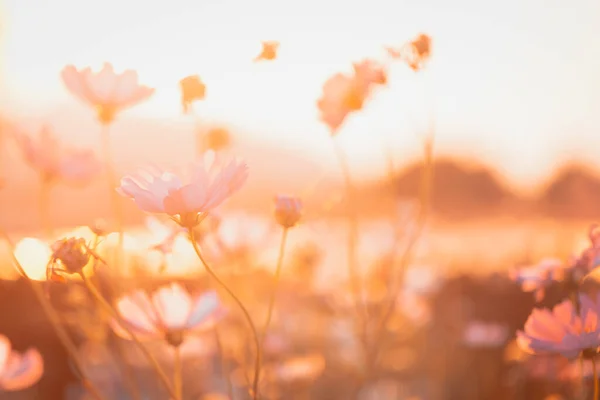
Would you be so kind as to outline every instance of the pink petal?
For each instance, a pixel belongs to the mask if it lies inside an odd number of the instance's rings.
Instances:
[[[179,284],[173,284],[159,289],[153,294],[152,299],[157,315],[165,329],[184,329],[192,308],[192,301],[188,293]]]
[[[96,105],[100,104],[100,99],[96,97],[94,93],[92,92],[83,78],[84,74],[91,73],[90,68],[79,71],[72,65],[68,65],[62,70],[61,75],[63,81],[68,90],[76,97],[80,100],[91,105]]]
[[[7,337],[3,336],[5,335],[0,335],[0,376],[4,373],[8,359],[9,359],[11,351],[11,344]]]
[[[206,321],[220,308],[220,301],[216,291],[211,291],[200,296],[196,299],[190,314],[187,320],[187,328],[192,329]]]
[[[39,381],[43,374],[44,370],[43,360],[39,352],[34,349],[30,349],[21,356],[13,352],[4,371],[0,377],[0,387],[8,391],[14,391],[26,389]]]
[[[122,319],[137,331],[143,334],[153,336],[158,336],[160,333],[157,326],[158,320],[157,314],[154,310],[153,305],[146,293],[140,290],[138,290],[118,300],[116,306]],[[122,337],[129,338],[128,335]],[[115,333],[120,333],[116,331]]]

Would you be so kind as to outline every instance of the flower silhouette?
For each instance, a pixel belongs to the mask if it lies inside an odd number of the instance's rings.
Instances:
[[[13,351],[10,341],[4,336],[0,334],[0,391],[16,391],[25,389],[37,383],[43,374],[44,368],[42,357],[36,349],[30,349],[22,354]]]
[[[102,124],[110,124],[114,119],[117,113],[147,99],[154,93],[154,89],[139,84],[137,73],[131,70],[127,70],[119,74],[115,72],[113,66],[109,63],[105,63],[100,71],[94,73],[90,67],[78,70],[74,65],[67,65],[62,71],[61,75],[64,83],[69,91],[80,100],[95,108],[97,112],[97,117]]]
[[[176,219],[179,224],[186,228],[191,228],[197,225],[200,214],[205,214],[215,208],[243,186],[248,176],[248,169],[245,163],[234,160],[220,169],[218,163],[213,163],[207,167],[204,161],[194,163],[191,172],[192,176],[188,184],[183,184],[179,177],[171,173],[154,168],[140,171],[137,175],[124,177],[118,190],[122,195],[132,198],[141,210],[152,213],[165,213]]]
[[[178,346],[184,341],[184,335],[188,332],[212,326],[220,316],[222,312],[221,304],[215,291],[210,291],[194,298],[182,287],[175,283],[160,288],[153,293],[151,297],[142,290],[137,290],[119,299],[115,305],[124,322],[132,329],[135,334],[148,339],[164,339],[173,346]],[[129,340],[129,334],[114,321],[112,325],[117,334]]]

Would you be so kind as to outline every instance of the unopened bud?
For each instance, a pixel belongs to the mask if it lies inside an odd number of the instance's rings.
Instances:
[[[55,242],[52,246],[53,253],[52,258],[61,262],[66,272],[71,274],[78,273],[89,263],[90,257],[85,240],[82,238],[66,238]]]
[[[302,216],[302,203],[300,199],[296,197],[278,195],[275,200],[275,218],[278,223],[285,228],[290,228],[296,225]]]

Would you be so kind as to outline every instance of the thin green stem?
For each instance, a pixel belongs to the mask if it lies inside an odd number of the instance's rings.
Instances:
[[[278,257],[276,267],[274,278],[274,284],[272,292],[269,301],[267,315],[264,327],[262,332],[261,343],[261,349],[263,348],[265,339],[267,335],[270,325],[274,309],[276,298],[277,292],[279,285],[285,250],[289,228],[283,228]]]
[[[82,382],[83,387],[97,400],[104,400],[105,398],[97,387],[85,376],[84,363],[77,350],[77,348],[63,325],[61,324],[59,316],[46,297],[42,288],[32,280],[31,280],[14,254],[14,245],[11,239],[4,231],[0,231],[0,235],[6,240],[11,249],[11,257],[16,268],[19,273],[28,283],[41,306],[43,311],[50,322],[59,340],[73,361]]]
[[[115,218],[116,228],[118,235],[117,264],[121,262],[122,258],[124,236],[123,223],[123,214],[120,200],[117,191],[116,193],[117,182],[117,178],[111,150],[110,137],[110,124],[103,124],[102,127],[101,137],[102,141],[102,148],[107,176],[107,182],[111,205],[113,212],[113,217]]]
[[[88,278],[82,273],[80,273],[81,278],[89,291],[96,300],[106,312],[120,324],[120,325],[127,333],[148,360],[169,393],[176,400],[180,400],[176,395],[167,376],[160,366],[157,360],[141,342],[135,333],[130,328],[126,322],[123,322],[118,312],[114,308],[114,307],[105,300],[102,295]]]
[[[595,356],[591,358],[593,373],[594,387],[594,391],[593,400],[599,400],[600,391],[597,368]]]
[[[250,315],[248,311],[240,299],[235,294],[219,277],[208,264],[201,252],[195,237],[194,229],[188,229],[191,242],[196,253],[201,262],[204,266],[207,272],[230,296],[238,306],[242,312],[251,330],[255,344],[256,349],[255,370],[251,393],[253,400],[259,399],[259,385],[261,361],[261,351],[259,335]]]
[[[174,373],[173,378],[175,395],[176,395],[175,399],[183,399],[182,381],[183,379],[182,372],[182,368],[181,351],[179,345],[174,348]]]

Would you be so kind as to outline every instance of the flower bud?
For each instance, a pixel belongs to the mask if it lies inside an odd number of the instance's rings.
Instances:
[[[280,195],[275,198],[275,219],[283,228],[290,228],[296,225],[302,216],[302,203],[300,198]]]
[[[85,240],[82,238],[76,238],[72,237],[59,240],[52,245],[53,254],[51,259],[60,261],[66,272],[71,274],[78,273],[89,263],[90,257]]]

